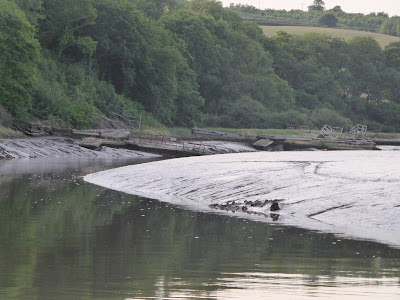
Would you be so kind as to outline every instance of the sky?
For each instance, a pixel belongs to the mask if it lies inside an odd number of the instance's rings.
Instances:
[[[330,9],[337,5],[341,6],[342,10],[349,13],[359,13],[368,14],[371,12],[386,12],[391,16],[396,15],[400,15],[400,5],[399,0],[380,0],[376,1],[366,0],[324,0],[326,9]],[[313,0],[219,0],[224,6],[228,6],[232,3],[237,4],[247,4],[258,8],[265,9],[269,8],[274,9],[284,9],[288,10],[295,9],[300,9],[307,10],[307,7],[313,3]]]

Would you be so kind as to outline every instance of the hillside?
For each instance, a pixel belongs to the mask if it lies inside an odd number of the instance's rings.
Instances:
[[[46,0],[35,2],[20,0],[1,0],[0,5],[0,109],[0,126],[22,129],[31,122],[79,129],[107,127],[110,119],[136,127],[138,123],[145,127],[161,126],[253,128],[286,128],[287,124],[305,125],[320,129],[325,123],[349,129],[357,124],[367,125],[370,130],[400,131],[400,42],[390,44],[383,49],[370,33],[363,37],[361,32],[355,32],[352,39],[347,40],[316,33],[297,35],[283,31],[271,37],[266,36],[257,24],[244,21],[237,12],[224,8],[217,0],[128,0]],[[358,27],[378,29],[387,16],[373,15],[361,17]],[[276,17],[312,17],[311,23],[320,18],[322,13],[305,14],[298,12],[264,12]],[[344,17],[358,17],[338,12],[341,26],[351,27]],[[399,38],[379,35],[381,46]],[[313,31],[325,30],[329,33],[340,32],[344,35],[352,32],[311,28]],[[285,27],[264,27],[273,33]],[[301,28],[289,27],[287,31]]]
[[[302,35],[306,33],[313,32],[321,34],[325,34],[330,35],[348,40],[354,37],[371,37],[375,39],[380,45],[383,48],[392,42],[400,42],[400,37],[391,36],[377,33],[346,29],[328,28],[317,27],[297,26],[260,26],[267,37],[275,36],[278,31],[284,31],[290,34],[297,35]]]

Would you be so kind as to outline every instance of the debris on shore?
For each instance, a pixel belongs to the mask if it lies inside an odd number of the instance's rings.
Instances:
[[[23,139],[0,140],[0,158],[33,157],[56,157],[68,155],[75,156],[99,155],[107,149],[115,155],[133,155],[129,151],[138,152],[145,152],[172,157],[199,156],[205,155],[263,151],[310,151],[333,150],[381,150],[377,145],[400,145],[400,139],[382,140],[352,137],[337,138],[308,135],[301,136],[287,135],[273,135],[265,134],[254,137],[247,137],[229,133],[193,128],[191,139],[181,139],[169,136],[144,133],[135,131],[131,132],[125,129],[98,129],[82,130],[48,127],[32,123],[24,132],[32,137]],[[59,143],[65,143],[64,147]],[[42,146],[36,147],[37,143]]]
[[[265,201],[257,200],[253,201],[249,200],[242,201],[228,201],[224,203],[216,203],[209,205],[210,208],[218,210],[228,211],[233,213],[238,212],[244,212],[250,214],[268,217],[269,216],[276,222],[280,216],[275,213],[281,209],[278,203],[284,200],[282,199],[275,199],[273,200],[263,200]],[[267,206],[267,205],[271,205],[269,209],[271,212],[276,212],[268,215],[265,211],[265,209],[261,211],[257,211],[252,208],[263,208]]]

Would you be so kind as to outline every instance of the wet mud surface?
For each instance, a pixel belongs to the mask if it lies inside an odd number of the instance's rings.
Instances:
[[[112,189],[175,204],[192,210],[219,213],[266,222],[277,222],[317,231],[325,232],[356,239],[377,241],[400,249],[400,196],[400,181],[399,155],[397,151],[378,151],[334,152],[263,152],[220,155],[175,159],[115,169],[86,176],[86,181]],[[279,209],[272,208],[275,199]]]
[[[92,150],[79,146],[79,141],[70,138],[58,137],[44,137],[42,138],[20,139],[10,139],[0,140],[0,159],[21,158],[67,158],[78,157],[101,158],[125,158],[148,157],[156,157],[158,155],[125,149],[116,149],[108,147],[102,147],[98,151]]]

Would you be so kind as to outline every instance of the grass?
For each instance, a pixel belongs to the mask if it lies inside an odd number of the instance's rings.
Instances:
[[[233,133],[245,136],[252,137],[263,134],[277,135],[281,135],[288,136],[286,135],[303,136],[312,136],[314,137],[319,135],[320,131],[319,129],[313,129],[311,133],[292,129],[246,129],[224,128],[206,128],[204,129],[224,132]],[[368,131],[366,137],[369,138],[373,137],[385,139],[400,139],[400,133],[393,133],[395,132],[387,133],[380,133],[376,134],[376,132],[372,132]],[[338,135],[342,138],[350,135],[348,131]]]
[[[192,137],[192,133],[191,128],[177,127],[173,127],[169,128],[165,127],[148,127],[150,128],[145,128],[141,130],[142,132],[150,134],[158,135],[171,136],[181,138],[190,138]]]
[[[258,135],[266,134],[275,135],[308,135],[311,133],[306,133],[298,130],[292,129],[260,129],[252,128],[248,129],[226,128],[204,128],[208,130],[218,131],[237,134],[244,136],[250,137],[254,137]],[[318,134],[319,131],[312,131],[312,134]]]
[[[376,138],[383,139],[400,139],[400,133],[396,132],[390,132],[386,133],[378,133],[376,137]],[[375,132],[373,135],[371,132],[371,136],[375,135]]]
[[[16,131],[12,129],[1,126],[0,127],[0,138],[4,139],[11,138],[20,138],[24,137],[23,133],[18,131]]]
[[[284,31],[294,35],[302,35],[306,33],[313,32],[318,33],[325,34],[337,37],[347,40],[353,37],[359,36],[366,37],[370,36],[374,38],[381,46],[383,48],[387,45],[392,42],[396,42],[400,41],[400,37],[391,36],[377,33],[353,30],[333,28],[312,27],[300,26],[260,26],[266,36],[270,37],[275,35],[279,31]]]
[[[313,129],[311,133],[297,130],[293,129],[262,129],[250,128],[244,129],[240,128],[201,128],[207,130],[224,132],[236,134],[247,137],[255,137],[259,135],[265,134],[274,135],[282,135],[287,136],[291,135],[296,136],[306,136],[315,137],[319,135],[320,129]],[[145,133],[175,137],[183,139],[188,139],[193,138],[191,128],[175,127],[170,128],[164,127],[159,128],[148,128],[143,130]],[[390,139],[400,139],[400,133],[379,133],[375,138]],[[374,137],[377,133],[368,131],[367,137]],[[343,133],[339,136],[343,138],[349,135],[348,131]]]
[[[236,134],[243,136],[250,137],[254,137],[258,135],[264,134],[279,135],[310,135],[310,133],[306,133],[298,130],[290,129],[257,129],[253,128],[249,129],[227,128],[201,128],[206,130],[217,131]],[[169,136],[173,136],[179,138],[193,138],[191,128],[176,127],[168,128],[164,127],[162,128],[148,128],[143,130],[143,132],[151,134],[155,134]],[[311,134],[318,134],[320,130],[313,130]]]

